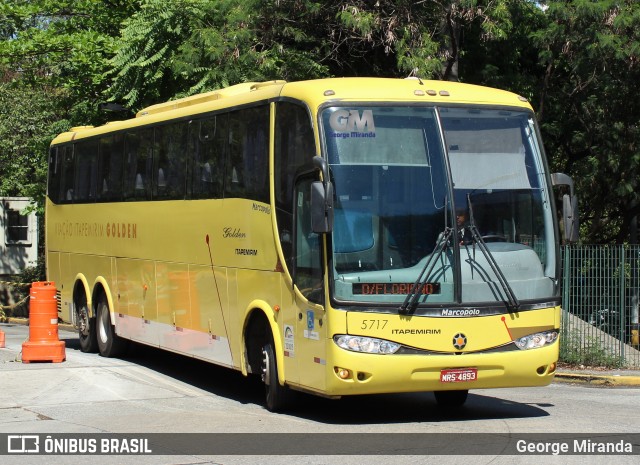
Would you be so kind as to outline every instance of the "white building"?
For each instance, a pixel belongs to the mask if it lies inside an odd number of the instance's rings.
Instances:
[[[30,203],[30,199],[23,197],[0,197],[0,275],[14,275],[20,273],[24,268],[36,265],[37,261],[38,242],[37,219],[35,212],[25,215],[20,214]]]

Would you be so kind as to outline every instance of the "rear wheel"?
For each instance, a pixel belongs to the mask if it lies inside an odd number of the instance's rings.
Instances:
[[[262,379],[265,385],[266,401],[266,406],[269,411],[276,412],[286,410],[290,400],[290,392],[288,388],[279,384],[278,378],[277,363],[273,346],[273,342],[270,340],[262,347]]]
[[[434,394],[439,407],[454,408],[460,407],[466,402],[468,395],[468,390],[458,390],[456,391],[435,391]]]
[[[123,339],[116,335],[114,326],[111,324],[109,308],[105,300],[101,299],[98,303],[96,320],[97,324],[97,344],[101,355],[105,357],[115,357],[122,353],[126,348],[126,340]]]
[[[81,351],[87,353],[93,353],[98,351],[98,347],[96,333],[96,318],[90,316],[87,302],[84,300],[76,303],[78,322],[79,339]]]

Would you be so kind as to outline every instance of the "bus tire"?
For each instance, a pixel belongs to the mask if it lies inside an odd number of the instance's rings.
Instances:
[[[96,332],[96,318],[90,316],[88,306],[85,300],[76,303],[78,310],[77,318],[78,322],[78,329],[80,348],[82,352],[89,353],[93,353],[98,352],[98,346]]]
[[[457,408],[462,406],[466,402],[468,395],[469,390],[456,390],[452,391],[435,391],[434,393],[438,406],[442,408]]]
[[[109,308],[105,300],[101,299],[98,303],[97,308],[96,326],[97,344],[101,356],[106,357],[114,357],[120,355],[126,348],[126,340],[123,339],[116,335],[114,326],[111,324]]]
[[[289,403],[290,392],[286,386],[281,386],[278,381],[278,375],[277,364],[273,343],[270,339],[262,348],[262,380],[265,385],[266,402],[265,404],[267,409],[272,412],[278,412],[286,410]]]

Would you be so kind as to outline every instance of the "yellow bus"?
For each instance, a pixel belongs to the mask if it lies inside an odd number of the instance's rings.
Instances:
[[[47,277],[57,285],[61,318],[77,325],[82,350],[116,357],[130,340],[190,356],[263,378],[268,410],[285,409],[291,389],[333,398],[361,394],[434,391],[439,405],[460,406],[471,389],[548,385],[556,369],[560,320],[558,229],[549,174],[533,112],[524,98],[508,92],[464,84],[413,79],[339,78],[301,82],[247,83],[146,108],[131,119],[94,127],[75,127],[53,139],[50,150],[46,222]]]

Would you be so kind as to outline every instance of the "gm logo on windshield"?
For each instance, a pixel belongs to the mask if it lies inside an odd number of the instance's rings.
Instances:
[[[336,110],[330,117],[330,125],[333,130],[339,132],[374,132],[375,128],[373,114],[372,110],[363,110],[361,114],[358,110],[348,110]]]

